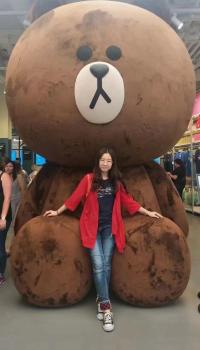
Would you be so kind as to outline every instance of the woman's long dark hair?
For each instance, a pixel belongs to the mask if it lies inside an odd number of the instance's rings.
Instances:
[[[94,177],[93,178],[92,187],[92,191],[97,191],[100,187],[102,182],[101,171],[99,167],[99,162],[103,154],[107,153],[111,156],[112,160],[112,167],[109,172],[108,175],[110,181],[111,181],[115,191],[116,192],[118,188],[120,181],[124,186],[126,190],[126,187],[122,179],[122,176],[117,164],[116,154],[115,154],[114,150],[110,147],[102,147],[98,152],[96,156],[94,169],[93,170]]]
[[[14,181],[17,177],[17,174],[16,163],[13,161],[9,159],[7,159],[4,163],[4,170],[3,170],[5,173],[5,166],[10,163],[13,165],[13,169],[12,176]]]

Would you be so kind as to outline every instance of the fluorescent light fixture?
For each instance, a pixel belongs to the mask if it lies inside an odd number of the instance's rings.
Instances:
[[[23,23],[24,27],[28,27],[32,24],[31,23],[29,20],[25,19],[24,18]]]
[[[178,19],[176,15],[177,14],[173,14],[171,18],[171,21],[175,26],[178,30],[181,30],[183,26],[183,22]]]

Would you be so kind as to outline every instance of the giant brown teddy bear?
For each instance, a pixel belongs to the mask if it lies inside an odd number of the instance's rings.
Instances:
[[[173,30],[162,20],[146,10],[124,3],[105,1],[87,1],[63,6],[49,12],[38,19],[22,35],[13,51],[8,67],[6,81],[6,96],[10,115],[17,130],[30,148],[46,157],[49,161],[43,168],[29,188],[19,209],[15,225],[16,233],[11,252],[12,272],[17,290],[31,303],[43,306],[58,306],[76,303],[86,296],[91,286],[91,269],[88,257],[80,243],[79,228],[80,206],[75,213],[67,212],[59,217],[49,218],[41,216],[47,209],[57,209],[72,192],[83,175],[92,168],[96,151],[103,145],[110,145],[115,148],[119,164],[129,191],[143,207],[163,213],[164,218],[157,220],[138,214],[132,217],[123,212],[126,231],[126,247],[123,255],[115,252],[112,267],[112,288],[118,297],[131,304],[153,306],[169,303],[182,294],[188,282],[190,271],[190,256],[186,239],[188,228],[185,212],[179,195],[163,169],[152,160],[172,147],[187,127],[191,114],[195,88],[192,65],[185,46]]]

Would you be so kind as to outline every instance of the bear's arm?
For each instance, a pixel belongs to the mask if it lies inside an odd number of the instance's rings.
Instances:
[[[172,181],[168,178],[167,174],[163,168],[159,165],[153,161],[145,164],[145,168],[151,181],[153,187],[163,215],[164,216],[170,219],[178,225],[182,230],[187,237],[188,234],[188,224],[185,210],[181,199]]]

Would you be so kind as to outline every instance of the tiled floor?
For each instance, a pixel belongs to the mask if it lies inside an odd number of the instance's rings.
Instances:
[[[200,217],[194,216],[188,214],[188,218],[190,223],[190,233],[189,242],[192,254],[192,270],[190,282],[183,296],[173,305],[160,308],[150,308],[150,309],[131,307],[116,300],[113,302],[115,314],[115,324],[116,328],[114,332],[110,334],[104,332],[101,328],[101,324],[95,317],[94,297],[91,295],[84,301],[76,306],[60,309],[44,309],[33,307],[23,304],[20,297],[14,287],[11,279],[8,275],[8,282],[0,290],[0,350],[57,350],[64,349],[77,350],[81,349],[88,350],[111,349],[158,350],[199,350],[200,346],[200,315],[197,310],[198,300],[196,295],[200,287]]]

